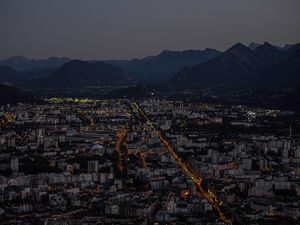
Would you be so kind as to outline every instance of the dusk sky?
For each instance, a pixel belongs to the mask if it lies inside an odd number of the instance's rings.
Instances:
[[[164,49],[176,50],[191,49],[203,49],[207,47],[216,48],[220,50],[226,49],[236,42],[240,42],[248,45],[251,41],[258,42],[268,41],[277,45],[300,42],[300,0],[294,0],[161,0],[28,0],[0,0],[0,25],[1,29],[0,48],[0,59],[20,55],[30,58],[43,58],[54,56],[87,59],[123,59],[157,54]]]

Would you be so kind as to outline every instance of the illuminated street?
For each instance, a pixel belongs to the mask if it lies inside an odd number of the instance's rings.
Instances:
[[[124,130],[119,130],[116,132],[116,136],[117,134],[118,139],[116,143],[116,149],[118,153],[118,158],[119,164],[118,166],[121,172],[124,172],[125,165],[123,165],[124,162],[122,160],[122,152],[124,147],[123,145],[126,139],[127,134],[127,130],[123,129]]]
[[[202,178],[198,178],[195,174],[190,168],[178,155],[175,149],[165,136],[163,135],[162,131],[158,131],[155,127],[153,123],[148,117],[145,113],[136,102],[133,102],[133,106],[136,107],[141,114],[144,118],[147,124],[152,127],[153,130],[155,130],[163,144],[164,144],[171,153],[178,164],[187,175],[190,179],[192,179],[194,183],[198,188],[202,196],[204,196],[214,207],[217,211],[219,215],[220,220],[224,221],[227,224],[233,224],[232,218],[228,218],[223,211],[224,210],[223,206],[221,209],[222,202],[219,201],[215,195],[211,190],[205,191],[201,184],[202,180]]]

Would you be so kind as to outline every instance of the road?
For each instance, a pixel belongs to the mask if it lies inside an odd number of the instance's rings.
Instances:
[[[142,149],[141,152],[140,150],[138,155],[140,159],[142,162],[144,169],[148,169],[148,167],[147,163],[145,159],[145,153]]]
[[[4,126],[11,122],[15,120],[16,117],[14,113],[13,113],[8,112],[4,114],[0,119],[0,126]]]
[[[178,154],[175,148],[174,147],[164,134],[155,127],[154,123],[150,120],[146,114],[140,107],[136,102],[132,102],[132,104],[141,114],[144,118],[147,124],[156,132],[159,137],[161,141],[166,147],[172,155],[179,166],[185,173],[194,183],[198,189],[200,193],[213,207],[218,213],[219,219],[225,223],[231,225],[233,224],[233,219],[226,213],[227,209],[223,206],[223,202],[217,199],[216,195],[209,189],[206,191],[202,184],[203,178],[198,177],[195,173],[190,167]]]
[[[127,132],[129,132],[125,129],[121,129],[123,130],[118,130],[116,134],[118,138],[117,142],[116,143],[116,149],[118,153],[119,163],[119,165],[118,166],[121,172],[124,172],[125,168],[125,164],[124,166],[121,158],[122,148],[127,136]]]

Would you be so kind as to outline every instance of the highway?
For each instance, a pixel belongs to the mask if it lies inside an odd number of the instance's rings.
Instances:
[[[225,212],[228,211],[223,205],[222,201],[219,201],[214,193],[209,189],[206,191],[202,184],[203,178],[199,178],[190,167],[178,154],[176,150],[171,143],[164,134],[155,127],[154,123],[150,120],[146,114],[140,107],[137,103],[133,101],[132,104],[138,110],[145,120],[148,125],[156,132],[159,137],[161,141],[166,147],[172,155],[180,168],[184,171],[187,176],[192,180],[198,189],[200,193],[213,207],[218,213],[218,216],[220,220],[227,224],[232,225],[233,221],[232,217]]]

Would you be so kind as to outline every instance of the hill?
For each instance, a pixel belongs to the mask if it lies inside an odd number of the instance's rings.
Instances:
[[[57,68],[61,66],[65,63],[71,60],[69,59],[64,57],[60,58],[56,57],[52,57],[45,59],[27,59],[26,57],[20,56],[16,56],[0,61],[0,66],[8,66],[16,70],[21,71],[31,70],[39,68]]]
[[[36,102],[36,98],[35,100],[31,95],[16,88],[11,86],[0,84],[0,105],[8,104],[8,103],[12,104],[21,103],[19,102],[27,103],[31,103]]]
[[[268,64],[272,64],[278,62],[282,60],[286,57],[286,52],[281,50],[267,42],[266,41],[263,45],[259,46],[253,50],[254,54],[259,58],[265,63]]]
[[[8,66],[0,66],[0,83],[5,83],[10,84],[17,85],[21,84],[24,80],[23,74],[19,72]]]
[[[263,66],[263,62],[258,58],[255,55],[252,51],[242,44],[238,43],[230,48],[224,53],[215,59],[203,63],[191,68],[185,68],[174,77],[170,82],[170,84],[176,87],[193,88],[208,86],[213,86],[222,84],[229,85],[240,85],[244,84],[247,79],[247,77],[254,73]]]
[[[286,59],[274,64],[262,71],[261,72],[259,78],[257,79],[259,83],[264,85],[267,86],[277,88],[275,87],[287,88],[292,87],[296,87],[296,85],[300,83],[300,48],[294,52],[293,53],[293,54]]]
[[[40,78],[34,80],[33,86],[40,87],[62,88],[69,87],[83,87],[87,86],[108,85],[122,85],[129,84],[134,82],[134,78],[126,74],[122,69],[112,65],[101,62],[90,63],[78,60],[73,60],[64,64],[64,65],[48,76]]]
[[[223,85],[230,86],[266,87],[293,87],[300,81],[299,72],[299,53],[300,45],[297,44],[284,51],[266,42],[262,45],[256,47],[253,51],[241,44],[237,44],[233,46],[220,56],[214,59],[190,68],[186,68],[181,71],[169,81],[167,85],[172,88],[198,88],[202,87]]]
[[[136,76],[149,82],[153,82],[167,80],[179,71],[185,66],[190,67],[214,58],[220,55],[222,53],[214,49],[206,49],[204,50],[196,50],[174,51],[170,51],[166,50],[162,51],[159,55],[154,56],[150,56],[140,59],[133,59],[129,61],[110,61],[110,63],[114,64],[128,71]]]

